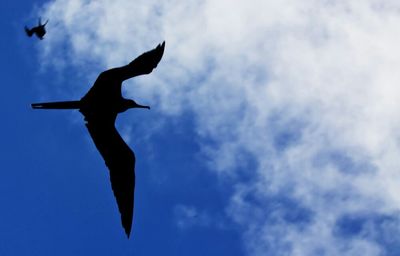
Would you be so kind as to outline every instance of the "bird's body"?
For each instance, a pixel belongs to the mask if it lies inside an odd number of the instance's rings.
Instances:
[[[52,102],[48,103],[36,103],[31,106],[36,109],[78,109],[84,115],[87,128],[98,150],[102,156],[110,172],[110,178],[112,187],[121,215],[122,224],[128,237],[129,237],[131,229],[133,214],[134,193],[135,179],[135,156],[133,152],[121,137],[115,127],[115,121],[118,114],[125,111],[130,108],[151,108],[149,107],[140,105],[133,101],[122,97],[121,89],[123,81],[132,77],[144,74],[149,74],[157,65],[161,59],[164,51],[165,44],[164,42],[154,49],[139,56],[129,64],[125,66],[108,70],[101,73],[96,80],[93,86],[81,100],[77,101]]]
[[[34,34],[41,40],[43,40],[44,35],[46,34],[46,30],[45,27],[48,22],[48,20],[43,24],[41,24],[41,19],[39,18],[38,26],[34,27],[30,29],[29,28],[25,26],[25,28],[24,28],[27,35],[30,37]]]

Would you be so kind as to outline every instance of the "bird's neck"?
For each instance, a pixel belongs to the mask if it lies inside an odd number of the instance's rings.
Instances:
[[[119,103],[117,109],[118,113],[120,113],[124,112],[130,108],[131,108],[130,103],[130,101],[126,99],[122,99],[124,100],[120,101],[120,105]]]

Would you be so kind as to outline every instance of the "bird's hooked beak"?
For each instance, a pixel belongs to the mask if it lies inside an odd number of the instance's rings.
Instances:
[[[149,106],[141,105],[132,100],[124,100],[123,103],[122,110],[121,108],[122,112],[123,112],[127,110],[127,109],[134,108],[143,108],[150,109],[150,107]]]
[[[150,109],[150,106],[141,105],[135,102],[133,108],[143,108]]]

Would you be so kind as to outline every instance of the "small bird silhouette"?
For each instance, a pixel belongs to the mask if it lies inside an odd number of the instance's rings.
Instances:
[[[120,67],[107,70],[101,73],[97,78],[93,86],[81,100],[77,101],[71,101],[40,103],[35,103],[30,106],[35,109],[79,109],[85,118],[86,126],[92,138],[95,145],[105,161],[110,173],[111,186],[115,196],[121,216],[121,220],[126,234],[129,238],[131,230],[133,215],[135,176],[135,157],[134,153],[124,141],[118,132],[115,127],[115,121],[118,114],[125,111],[130,108],[145,108],[150,109],[150,107],[138,104],[134,101],[123,98],[121,92],[122,82],[128,79],[139,75],[148,74],[154,69],[162,58],[165,46],[165,41],[154,49],[144,53],[125,66]]]
[[[48,19],[42,26],[41,22],[41,18],[39,18],[38,25],[39,26],[34,27],[31,29],[30,29],[26,26],[25,25],[25,30],[26,34],[30,37],[34,34],[41,40],[43,40],[43,37],[46,33],[45,27],[48,22]]]

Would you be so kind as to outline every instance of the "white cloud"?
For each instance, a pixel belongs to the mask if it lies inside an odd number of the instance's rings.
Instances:
[[[343,239],[334,232],[342,216],[361,212],[398,217],[399,210],[400,160],[399,134],[400,128],[400,50],[400,4],[396,1],[297,1],[293,0],[277,1],[254,0],[240,1],[181,1],[121,0],[109,1],[55,0],[45,6],[46,15],[50,20],[44,56],[53,63],[86,67],[87,61],[100,64],[102,68],[94,66],[89,72],[97,72],[103,68],[126,64],[141,52],[148,50],[165,39],[166,49],[162,62],[151,76],[136,79],[138,85],[134,89],[135,97],[158,100],[163,114],[174,115],[187,111],[194,112],[198,135],[211,138],[217,146],[202,145],[210,160],[210,165],[223,179],[246,160],[246,154],[250,154],[257,163],[252,180],[240,183],[239,179],[228,210],[231,217],[244,228],[244,239],[249,255],[264,255],[268,252],[280,255],[369,255],[390,254],[383,243],[371,235],[354,234],[350,239]],[[299,213],[308,213],[304,222],[291,222],[283,216],[291,212],[293,206],[300,207]],[[291,203],[270,204],[270,199],[289,198]],[[378,224],[366,233],[385,232]],[[125,86],[128,95],[133,94],[129,86]]]

